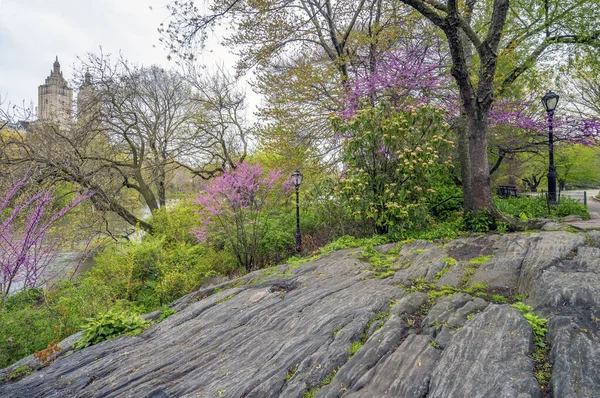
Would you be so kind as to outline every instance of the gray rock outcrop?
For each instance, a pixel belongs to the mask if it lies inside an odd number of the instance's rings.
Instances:
[[[572,233],[563,231],[494,235],[462,239],[443,245],[419,241],[396,248],[391,244],[383,248],[396,273],[381,280],[356,248],[327,253],[313,261],[250,273],[241,279],[204,287],[172,304],[178,312],[135,337],[122,337],[64,354],[53,363],[16,382],[9,377],[17,364],[0,371],[0,397],[311,397],[532,397],[599,397],[600,386],[600,233]],[[537,379],[532,328],[520,311],[507,303],[520,300],[533,307],[535,314],[548,319],[549,360],[552,366],[550,383],[542,389]]]

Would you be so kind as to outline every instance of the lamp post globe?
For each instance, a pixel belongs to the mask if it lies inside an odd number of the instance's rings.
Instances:
[[[296,252],[301,254],[302,249],[302,245],[300,227],[300,223],[299,200],[299,188],[302,182],[303,176],[298,169],[292,173],[291,177],[295,188],[296,194],[296,231],[295,235],[296,241]]]
[[[554,112],[558,103],[559,95],[549,90],[541,99],[548,116],[548,121],[549,139],[548,143],[549,155],[549,167],[547,176],[548,182],[548,201],[549,205],[557,205],[557,194],[556,185],[557,175],[554,163],[553,127],[553,120]]]

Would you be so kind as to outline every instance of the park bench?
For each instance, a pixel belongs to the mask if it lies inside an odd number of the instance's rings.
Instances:
[[[500,198],[517,197],[517,191],[515,186],[501,185],[497,187],[497,194]]]

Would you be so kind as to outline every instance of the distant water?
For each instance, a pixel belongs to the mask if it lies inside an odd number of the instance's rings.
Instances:
[[[70,251],[68,252],[60,252],[48,265],[43,275],[38,282],[38,287],[42,286],[47,282],[71,278],[74,273],[78,275],[92,268],[95,264],[95,262],[92,255],[79,264],[83,253],[75,251]],[[11,287],[10,293],[14,293],[23,289],[23,282],[15,282]]]

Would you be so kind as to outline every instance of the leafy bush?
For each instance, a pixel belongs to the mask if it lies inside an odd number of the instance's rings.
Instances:
[[[196,208],[190,201],[182,200],[171,208],[167,209],[164,207],[153,212],[151,220],[155,235],[163,236],[166,245],[180,243],[196,244],[196,240],[190,233],[200,225],[202,221],[200,216],[196,213]]]
[[[156,322],[159,323],[161,322],[172,315],[176,313],[176,312],[174,309],[170,308],[166,308],[162,313],[157,319]]]
[[[29,290],[9,296],[6,307],[0,309],[0,365],[1,369],[36,351],[45,349],[50,342],[59,341],[80,330],[81,325],[85,318],[96,316],[100,312],[107,311],[111,308],[120,309],[130,307],[124,300],[118,300],[111,288],[91,278],[84,278],[77,281],[62,281],[54,285],[49,286],[44,295],[40,289]]]
[[[359,110],[350,120],[334,119],[334,129],[344,137],[344,158],[346,169],[339,188],[338,195],[345,200],[345,204],[355,218],[366,223],[371,222],[379,234],[395,230],[402,230],[426,225],[430,218],[425,204],[428,195],[435,193],[433,176],[452,166],[449,157],[443,156],[444,151],[454,144],[446,138],[448,130],[443,113],[440,109],[423,105],[411,106],[404,109],[394,109],[385,103],[378,106]]]
[[[98,284],[109,287],[115,293],[115,299],[128,300],[140,307],[142,312],[149,312],[192,291],[208,278],[219,275],[225,275],[237,269],[236,259],[227,251],[217,251],[204,245],[193,245],[183,242],[166,244],[166,238],[159,236],[146,236],[140,244],[131,242],[108,246],[96,258],[97,265],[88,273],[87,277],[96,280]]]
[[[475,215],[472,213],[466,213],[464,220],[464,227],[468,230],[475,232],[480,232],[484,233],[490,231],[490,229],[493,229],[494,220],[487,209],[484,209],[484,211],[480,211]]]
[[[590,217],[589,211],[585,205],[572,198],[563,197],[561,198],[558,206],[552,209],[552,214],[560,217],[564,217],[570,215],[577,215],[585,219],[589,219]]]
[[[149,322],[143,320],[139,315],[124,312],[110,311],[88,320],[84,327],[84,333],[81,339],[77,344],[76,348],[83,348],[120,335],[133,335],[141,333],[145,328],[149,326]]]
[[[401,234],[398,238],[392,240],[419,239],[432,241],[435,240],[442,239],[446,241],[457,238],[464,230],[464,225],[463,218],[459,216],[459,218],[438,223],[433,222],[431,225],[425,228],[421,229],[408,230]]]
[[[17,292],[7,297],[7,299],[4,305],[4,309],[9,311],[21,309],[29,307],[39,302],[43,302],[44,298],[44,293],[42,289],[38,288],[28,289],[23,291]]]
[[[571,198],[561,198],[558,206],[552,206],[549,211],[546,199],[543,195],[529,197],[511,197],[503,199],[495,198],[494,201],[497,208],[504,214],[511,217],[520,218],[523,222],[530,218],[553,217],[563,217],[569,215],[578,215],[585,219],[590,217],[587,207],[583,204]]]
[[[31,354],[36,350],[44,349],[50,341],[56,340],[60,333],[54,326],[53,320],[54,316],[50,310],[44,306],[28,307],[19,308],[15,307],[10,311],[4,309],[0,309],[0,353],[0,368],[4,368],[24,357]]]

